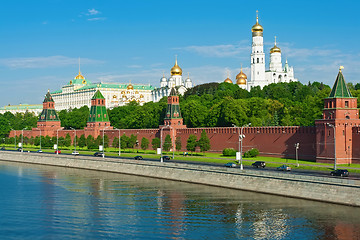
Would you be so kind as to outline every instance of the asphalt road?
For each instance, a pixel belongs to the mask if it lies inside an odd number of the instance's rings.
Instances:
[[[330,171],[317,171],[313,170],[295,169],[293,167],[291,171],[283,172],[284,173],[288,174],[292,174],[312,176],[316,176],[334,178],[342,178],[339,176],[332,176],[330,175]],[[197,165],[205,165],[212,166],[223,167],[225,168],[224,164],[210,163],[205,162],[189,161],[182,161],[178,160],[174,159],[176,160],[169,160],[165,162],[169,162],[178,163],[182,164],[183,163]],[[275,168],[270,167],[260,168],[255,168],[251,166],[246,165],[242,165],[244,169],[248,169],[260,171],[280,171]],[[348,179],[359,180],[360,180],[360,174],[356,173],[351,173],[350,169]],[[150,161],[159,162],[161,158],[157,159],[149,158],[145,158],[142,160],[138,160],[141,161]],[[80,155],[95,158],[101,159],[102,157],[101,156],[87,155]],[[116,156],[106,156],[106,158],[118,159],[120,158]],[[51,154],[55,155],[55,153],[51,152],[42,152],[42,154],[47,154],[51,155]],[[134,160],[134,158],[130,157],[120,157],[122,159],[129,159]],[[73,154],[63,153],[60,154],[63,155],[69,155],[74,156]],[[37,153],[37,151],[30,151],[30,153]],[[7,151],[17,151],[15,150],[4,150]],[[240,168],[240,166],[236,166],[236,168]],[[279,166],[282,165],[279,162]]]

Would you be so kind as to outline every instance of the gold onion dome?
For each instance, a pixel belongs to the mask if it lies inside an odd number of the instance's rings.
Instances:
[[[252,26],[252,27],[251,31],[254,32],[263,32],[263,28],[258,22],[258,15],[256,19],[256,24]]]
[[[236,77],[236,81],[237,79],[236,84],[239,85],[245,85],[247,81],[247,76],[244,72],[243,74],[242,67],[240,72]]]
[[[171,69],[171,75],[182,75],[182,70],[178,65],[177,60],[176,58],[175,64]]]
[[[134,88],[132,84],[130,82],[128,86],[127,85],[127,90],[133,90]]]
[[[275,40],[274,47],[273,47],[270,49],[270,53],[275,53],[276,52],[281,53],[281,50],[278,46],[277,48],[276,41],[276,37],[275,35]]]
[[[229,83],[233,84],[231,83],[233,83],[231,79],[228,77],[224,80],[224,82]]]

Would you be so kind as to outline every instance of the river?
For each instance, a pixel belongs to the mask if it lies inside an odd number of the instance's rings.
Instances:
[[[46,166],[0,162],[0,190],[1,194],[0,231],[0,239],[171,239],[360,239],[360,208],[324,203],[214,187],[119,174]]]

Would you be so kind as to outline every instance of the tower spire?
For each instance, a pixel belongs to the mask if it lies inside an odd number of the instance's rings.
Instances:
[[[276,45],[276,39],[277,37],[275,35],[275,47]]]
[[[79,70],[79,74],[81,74],[80,67],[80,56],[78,59]]]
[[[260,11],[256,10],[256,21],[258,24],[258,12]]]

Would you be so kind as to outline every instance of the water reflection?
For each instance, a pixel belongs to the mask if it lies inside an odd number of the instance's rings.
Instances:
[[[126,175],[32,165],[0,163],[0,178],[6,180],[12,186],[12,190],[6,188],[3,180],[0,189],[12,202],[0,198],[0,204],[7,206],[0,214],[0,224],[5,227],[0,230],[0,235],[10,238],[29,238],[38,237],[48,239],[68,238],[89,239],[105,238],[146,239],[310,239],[360,239],[360,209],[356,208],[316,202],[227,189]]]

